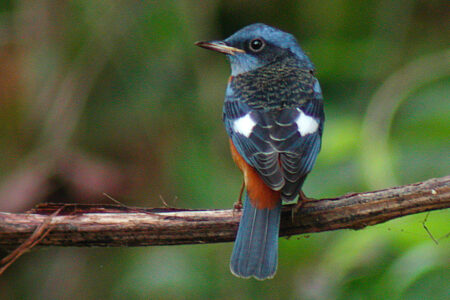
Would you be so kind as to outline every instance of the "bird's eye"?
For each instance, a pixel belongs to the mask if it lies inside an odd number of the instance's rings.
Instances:
[[[256,39],[251,40],[249,44],[249,48],[254,52],[258,52],[262,50],[265,46],[265,42],[261,39],[260,38],[256,38]]]

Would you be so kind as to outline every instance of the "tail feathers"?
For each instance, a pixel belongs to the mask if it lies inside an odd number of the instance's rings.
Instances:
[[[281,200],[274,209],[258,209],[253,206],[246,195],[243,212],[240,223],[231,259],[230,268],[232,273],[236,276],[244,278],[249,278],[253,276],[257,279],[262,280],[272,278],[276,272],[278,260],[278,246],[279,228],[281,212]]]

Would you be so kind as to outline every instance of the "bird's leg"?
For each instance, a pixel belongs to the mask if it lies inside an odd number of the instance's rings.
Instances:
[[[309,202],[315,201],[318,199],[307,197],[302,190],[300,190],[299,195],[298,203],[297,204],[298,208],[302,208],[301,207],[304,203]]]
[[[305,203],[310,202],[316,201],[318,199],[311,198],[306,196],[302,190],[300,190],[297,204],[292,207],[292,222],[294,222],[294,218],[295,214],[297,214],[300,209]]]
[[[243,206],[242,203],[242,197],[245,186],[245,181],[243,181],[242,184],[240,191],[238,200],[235,202],[233,206],[234,210],[241,210]]]

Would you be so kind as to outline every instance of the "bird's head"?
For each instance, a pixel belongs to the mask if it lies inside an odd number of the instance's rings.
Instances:
[[[233,76],[253,70],[278,60],[284,59],[288,57],[292,57],[298,61],[300,67],[311,69],[314,68],[312,63],[302,50],[294,36],[280,30],[264,24],[258,23],[244,27],[229,37],[222,41],[204,41],[195,43],[198,46],[226,54],[230,61]]]

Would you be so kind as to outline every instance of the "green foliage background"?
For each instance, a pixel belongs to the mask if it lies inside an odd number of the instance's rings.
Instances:
[[[109,203],[102,193],[107,193],[125,204],[150,207],[162,205],[160,196],[171,205],[192,208],[230,208],[238,195],[242,177],[229,156],[228,140],[221,121],[221,110],[229,67],[225,57],[194,47],[194,41],[224,38],[243,26],[256,22],[263,22],[293,33],[316,66],[326,102],[326,121],[322,152],[305,185],[305,194],[318,198],[410,183],[449,174],[450,90],[449,9],[447,1],[246,1],[8,1],[0,1],[0,211],[23,211],[42,201]],[[281,239],[278,274],[272,281],[238,280],[230,274],[228,267],[232,244],[109,249],[54,248],[30,252],[12,265],[0,279],[1,299],[253,299],[446,299],[450,293],[449,210],[430,212],[426,224],[437,241],[437,246],[423,228],[424,214],[407,217],[359,231],[338,231]]]

